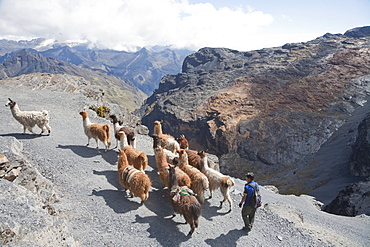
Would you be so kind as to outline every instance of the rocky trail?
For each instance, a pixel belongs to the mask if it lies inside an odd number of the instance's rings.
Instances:
[[[370,216],[347,217],[328,214],[320,210],[320,203],[310,196],[281,195],[275,192],[273,187],[264,184],[262,189],[263,207],[258,209],[254,228],[248,233],[242,230],[243,224],[238,206],[241,197],[244,181],[235,178],[236,186],[232,189],[233,209],[229,214],[227,203],[220,207],[221,193],[216,191],[213,197],[202,204],[202,211],[199,226],[191,237],[187,235],[190,228],[181,215],[172,218],[173,209],[168,201],[167,190],[163,189],[157,173],[151,138],[145,135],[138,135],[137,148],[147,154],[149,159],[149,167],[146,172],[153,183],[148,200],[144,204],[140,204],[140,198],[129,198],[117,180],[117,149],[112,149],[116,145],[113,137],[111,149],[104,153],[102,142],[99,149],[95,149],[95,143],[91,142],[90,146],[86,148],[87,138],[83,131],[82,120],[78,112],[96,102],[77,93],[69,93],[45,90],[31,90],[26,87],[3,86],[0,91],[0,98],[4,105],[0,107],[0,114],[3,120],[0,129],[0,154],[5,154],[11,162],[23,162],[24,167],[19,176],[12,182],[0,178],[0,244],[12,246],[243,246],[247,244],[251,246],[370,246]],[[50,111],[52,132],[50,136],[22,135],[23,127],[13,118],[9,109],[4,106],[8,97],[17,102],[21,110],[46,110]],[[92,123],[110,123],[88,110]],[[36,179],[29,181],[23,173],[27,173]],[[40,130],[35,126],[35,132]]]

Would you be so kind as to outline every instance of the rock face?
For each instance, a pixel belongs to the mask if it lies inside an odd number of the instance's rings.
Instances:
[[[356,30],[352,30],[350,35],[328,34],[306,43],[287,44],[280,47],[245,52],[241,52],[224,48],[204,48],[186,58],[183,65],[182,73],[175,75],[169,75],[163,78],[158,89],[146,101],[140,112],[143,116],[142,121],[153,131],[152,125],[154,120],[163,120],[163,131],[176,136],[184,133],[193,149],[206,149],[220,157],[220,170],[236,177],[242,177],[247,171],[254,170],[260,181],[278,185],[281,192],[287,191],[298,193],[302,192],[303,186],[298,186],[292,191],[292,184],[284,184],[275,178],[290,175],[298,166],[307,171],[300,179],[303,184],[315,174],[309,174],[309,164],[302,164],[303,158],[318,151],[325,142],[354,114],[356,109],[362,106],[367,102],[370,92],[370,40],[369,36],[354,37]]]
[[[18,140],[13,137],[0,137],[0,153],[8,158],[10,163],[15,164],[21,168],[16,179],[11,182],[5,179],[0,179],[0,183],[2,210],[0,217],[0,245],[11,245],[17,243],[20,239],[24,243],[32,244],[35,238],[39,238],[42,245],[49,246],[53,245],[56,246],[64,244],[71,245],[76,245],[75,241],[71,238],[64,221],[54,217],[57,213],[54,207],[55,203],[59,200],[58,192],[54,189],[52,182],[44,177],[32,166],[25,160],[22,154],[22,145]],[[44,234],[48,234],[48,238],[43,239]]]
[[[360,124],[358,128],[358,133],[356,141],[353,147],[353,151],[350,162],[350,170],[353,175],[358,176],[370,176],[370,116],[366,117]]]
[[[354,216],[364,214],[370,215],[370,178],[365,181],[361,182],[347,186],[346,186],[332,202],[324,207],[324,211],[335,214],[349,216]]]

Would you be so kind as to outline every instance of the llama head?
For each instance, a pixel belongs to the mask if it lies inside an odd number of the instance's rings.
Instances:
[[[176,137],[176,141],[180,142],[181,140],[185,139],[185,135],[181,134],[177,139]]]
[[[113,115],[108,116],[112,119],[112,123],[117,123],[118,121],[117,117],[114,115]]]
[[[118,153],[118,157],[122,157],[127,155],[125,153],[124,150],[119,150]]]
[[[120,131],[117,133],[120,138],[120,140],[124,140],[126,137],[126,135],[124,131]]]
[[[9,97],[8,100],[6,104],[5,105],[6,107],[10,106],[8,107],[13,108],[15,106],[16,102],[12,101]]]
[[[178,149],[180,150],[177,150],[178,155],[179,153],[180,160],[183,156],[185,158],[186,157],[187,159],[187,154],[185,150],[183,149]]]
[[[83,118],[84,119],[88,118],[88,115],[85,109],[84,109],[79,113]]]
[[[206,157],[206,151],[202,151],[204,150],[200,151],[199,150],[198,155],[202,158]]]
[[[173,185],[177,185],[177,181],[175,169],[175,166],[169,164],[167,168],[165,169],[168,169],[168,178],[170,187],[175,186]]]

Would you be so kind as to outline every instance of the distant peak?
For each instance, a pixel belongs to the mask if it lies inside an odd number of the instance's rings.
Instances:
[[[370,26],[366,26],[362,27],[357,27],[349,30],[344,33],[344,36],[348,37],[357,38],[367,37],[370,36]]]

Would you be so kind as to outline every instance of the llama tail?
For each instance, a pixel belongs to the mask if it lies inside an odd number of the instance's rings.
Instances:
[[[209,187],[209,181],[207,177],[206,176],[202,176],[201,181],[202,186],[204,190],[208,189]]]
[[[221,179],[221,184],[223,187],[227,187],[229,188],[235,185],[235,183],[231,177],[226,176]]]
[[[201,205],[198,203],[192,203],[191,206],[191,210],[192,214],[195,227],[198,227],[198,220],[201,214]]]
[[[107,140],[109,147],[111,143],[110,140],[110,126],[108,124],[104,124],[106,125],[103,125],[103,129],[105,130],[107,136]]]

